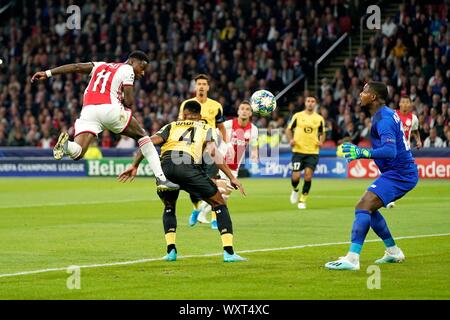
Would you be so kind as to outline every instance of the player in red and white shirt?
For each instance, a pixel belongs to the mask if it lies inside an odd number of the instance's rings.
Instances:
[[[420,135],[418,130],[419,128],[419,123],[418,119],[416,115],[412,113],[412,102],[410,97],[406,95],[401,97],[399,104],[399,109],[395,110],[401,121],[403,129],[408,146],[410,146],[411,135],[413,136],[416,142],[416,147],[421,149],[422,145]],[[390,209],[391,208],[395,207],[395,202],[390,202],[392,203],[388,203],[386,207]]]
[[[82,159],[90,144],[96,139],[98,134],[106,129],[114,133],[124,135],[134,139],[138,142],[140,149],[152,168],[157,180],[158,189],[174,189],[179,186],[167,180],[161,168],[159,156],[148,135],[133,116],[130,109],[134,103],[134,80],[142,78],[149,61],[148,55],[141,51],[134,51],[129,55],[128,60],[123,63],[90,62],[69,64],[57,67],[50,70],[37,72],[31,77],[31,82],[45,80],[55,75],[72,73],[89,74],[90,79],[87,87],[84,92],[83,105],[80,117],[75,123],[75,136],[74,141],[69,141],[69,136],[67,132],[61,133],[53,150],[55,159],[61,160],[65,154],[75,160]]]
[[[402,96],[399,103],[400,108],[396,110],[396,112],[400,118],[402,123],[403,128],[408,145],[410,145],[411,136],[413,136],[416,142],[416,147],[421,149],[422,145],[420,135],[418,130],[419,128],[419,122],[417,116],[411,112],[412,106],[412,102],[409,96]]]
[[[258,160],[258,130],[256,126],[251,123],[252,110],[249,101],[243,101],[238,108],[238,117],[224,122],[224,126],[226,130],[226,141],[230,141],[228,143],[222,142],[219,146],[219,151],[226,156],[224,156],[226,163],[229,167],[233,175],[237,178],[239,168],[244,158],[247,147],[250,146],[250,159],[253,164],[257,164]],[[222,196],[226,201],[234,188],[231,185],[228,178],[220,171],[220,178],[215,181]],[[198,217],[198,221],[202,223],[207,223],[206,214],[211,211],[211,207],[206,202],[202,202],[199,207],[201,211]]]

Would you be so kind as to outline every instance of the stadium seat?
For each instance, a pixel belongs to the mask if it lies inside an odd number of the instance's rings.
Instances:
[[[336,147],[336,143],[335,142],[331,140],[328,140],[324,142],[322,146],[322,147],[327,148],[332,148]]]
[[[365,139],[363,139],[358,143],[358,147],[369,148],[372,146],[370,141]]]

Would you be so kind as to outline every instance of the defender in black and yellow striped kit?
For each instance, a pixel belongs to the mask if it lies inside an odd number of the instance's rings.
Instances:
[[[178,119],[180,120],[184,119],[184,105],[190,101],[195,101],[201,104],[201,118],[207,122],[211,127],[215,129],[217,128],[224,140],[226,137],[226,131],[224,125],[225,118],[223,114],[223,106],[217,101],[208,97],[209,88],[209,77],[204,74],[199,74],[194,77],[195,85],[195,97],[183,101],[180,107]],[[192,193],[190,197],[193,204],[193,210],[189,219],[189,226],[195,226],[200,210],[201,198],[195,196]],[[205,162],[203,165],[206,172],[210,178],[215,178],[218,174],[219,170],[208,155],[205,155]],[[216,213],[212,210],[211,215],[211,226],[213,229],[217,229]]]
[[[286,130],[286,134],[290,142],[292,149],[292,172],[291,181],[293,189],[290,199],[292,204],[298,203],[297,205],[299,209],[305,209],[307,197],[311,187],[311,182],[314,171],[319,159],[319,153],[320,147],[323,143],[325,138],[325,122],[322,116],[315,112],[314,109],[317,104],[317,99],[310,95],[305,102],[305,110],[294,115]],[[300,173],[304,169],[304,183],[302,193],[298,200]]]
[[[176,183],[184,190],[208,202],[217,214],[217,222],[223,245],[225,262],[235,262],[247,260],[234,253],[233,244],[233,231],[232,222],[225,201],[214,182],[207,175],[202,164],[204,151],[208,152],[220,170],[224,172],[231,181],[231,185],[239,189],[245,194],[242,185],[233,175],[218,151],[215,142],[216,131],[200,118],[201,105],[196,101],[189,101],[184,106],[184,120],[175,121],[167,125],[150,138],[154,145],[161,144],[161,166],[167,178]],[[163,222],[167,247],[167,254],[164,258],[168,261],[176,261],[177,253],[175,244],[177,223],[175,212],[177,199],[179,195],[179,190],[157,191],[164,204]],[[131,167],[119,175],[119,180],[124,181],[131,179],[136,175],[139,164],[143,157],[139,152],[135,158]]]

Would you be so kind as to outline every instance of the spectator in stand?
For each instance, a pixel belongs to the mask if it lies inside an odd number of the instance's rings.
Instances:
[[[437,136],[437,132],[436,128],[431,128],[430,131],[430,135],[425,139],[424,143],[424,147],[434,147],[436,148],[445,147],[444,142],[441,138]]]
[[[111,137],[111,133],[107,130],[104,130],[101,135],[101,147],[104,148],[109,148],[113,147],[113,141]]]
[[[450,147],[450,130],[447,130],[446,135],[445,147]]]
[[[397,25],[394,22],[391,17],[387,17],[387,18],[381,27],[382,34],[389,38],[393,36],[395,33],[397,29]]]
[[[328,1],[288,1],[279,6],[265,0],[250,3],[225,0],[216,5],[200,1],[178,1],[155,2],[152,6],[143,0],[129,1],[112,0],[80,1],[82,31],[66,29],[64,17],[67,1],[58,1],[32,1],[23,7],[16,6],[18,15],[0,21],[0,56],[4,62],[0,67],[0,144],[35,145],[46,148],[54,144],[54,140],[63,128],[73,133],[71,125],[79,115],[85,84],[83,77],[70,75],[53,77],[51,81],[34,86],[29,83],[29,76],[38,69],[47,68],[76,60],[123,61],[127,52],[136,49],[144,50],[152,59],[145,77],[136,85],[136,104],[132,111],[150,134],[177,117],[179,103],[192,95],[190,80],[193,74],[206,73],[212,77],[212,96],[223,104],[225,117],[234,117],[236,103],[249,98],[255,89],[264,88],[277,92],[302,73],[311,81],[314,62],[341,34],[348,12],[344,0]],[[395,104],[397,96],[410,95],[421,126],[420,130],[423,141],[429,136],[429,126],[435,126],[442,139],[450,120],[448,84],[450,80],[449,54],[450,50],[450,36],[447,19],[449,4],[420,4],[413,0],[407,0],[399,8],[395,16],[385,20],[380,31],[376,32],[355,56],[347,58],[334,76],[317,94],[320,98],[319,104],[328,111],[327,126],[333,129],[332,140],[337,142],[351,125],[364,137],[370,123],[366,117],[363,121],[356,104],[363,86],[368,80],[381,80],[389,86],[391,102]],[[292,98],[291,91],[279,100],[279,110],[284,119],[274,123],[279,126],[286,123],[292,113],[301,110],[304,104],[303,94]],[[105,146],[112,146],[119,140],[119,136],[111,135],[104,140]],[[269,122],[255,115],[253,121],[264,128],[268,128]]]

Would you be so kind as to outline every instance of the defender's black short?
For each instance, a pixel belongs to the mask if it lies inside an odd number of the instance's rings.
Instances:
[[[214,162],[212,158],[207,154],[206,153],[203,157],[203,164],[202,166],[207,175],[211,178],[214,179],[218,176],[219,172],[219,168],[217,166]]]
[[[208,199],[217,193],[218,189],[216,185],[208,176],[202,167],[202,165],[196,164],[175,164],[171,159],[163,158],[161,165],[163,171],[166,177],[171,181],[179,185],[181,189],[201,199]]]
[[[306,167],[310,168],[314,171],[319,160],[319,156],[315,154],[311,154],[293,153],[292,158],[292,167],[294,172],[302,171]]]

